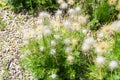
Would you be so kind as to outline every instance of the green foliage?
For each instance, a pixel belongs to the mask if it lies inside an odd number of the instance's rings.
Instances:
[[[87,13],[90,17],[90,23],[88,24],[91,24],[87,26],[89,26],[91,30],[97,30],[102,26],[100,25],[105,24],[111,22],[112,20],[116,20],[117,18],[116,17],[118,13],[115,9],[115,5],[110,5],[108,4],[108,0],[103,0],[99,2],[96,0],[91,0],[93,1],[89,0],[86,0],[84,4],[83,5],[84,9],[85,7],[86,15]]]
[[[6,27],[6,26],[2,20],[1,16],[0,19],[0,30],[4,30]]]
[[[54,0],[8,0],[8,4],[12,6],[13,9],[17,12],[19,12],[23,10],[21,9],[26,9],[29,13],[33,13],[38,11],[41,10],[49,10],[47,11],[53,10],[58,8],[58,5],[56,1]]]
[[[113,48],[114,46],[113,50],[113,54],[114,52],[113,57],[117,57],[115,58],[120,60],[120,48],[119,50],[120,46],[120,33],[116,32],[114,36],[114,40],[115,40],[114,44]]]
[[[3,9],[7,8],[6,4],[8,3],[4,0],[0,0],[0,8]]]
[[[96,7],[100,5],[100,3],[96,0],[86,0],[81,3],[82,5],[83,3],[82,7],[83,5],[84,12],[90,16],[90,20],[94,19],[93,18],[93,13]]]
[[[114,6],[110,6],[107,2],[108,1],[104,1],[104,2],[100,4],[101,5],[97,7],[99,8],[95,9],[95,11],[93,13],[93,17],[97,19],[100,23],[109,22],[112,20],[114,20],[115,16],[114,18],[116,11]]]
[[[94,19],[88,23],[88,26],[90,26],[90,29],[93,30],[98,30],[100,26],[100,24],[98,20],[96,19]]]

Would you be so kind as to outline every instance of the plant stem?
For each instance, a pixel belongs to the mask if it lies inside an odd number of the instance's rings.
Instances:
[[[111,79],[112,77],[112,69],[111,71]]]
[[[116,49],[117,37],[117,33],[115,31],[115,35],[114,40],[115,40],[114,47],[114,53],[116,53]]]
[[[57,59],[55,58],[57,57],[53,55],[53,56],[55,59],[57,65],[59,65]]]
[[[101,66],[99,70],[100,80],[102,80],[102,77],[101,68]]]

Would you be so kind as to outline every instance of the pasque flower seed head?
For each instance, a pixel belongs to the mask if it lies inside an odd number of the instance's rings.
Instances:
[[[56,74],[52,74],[51,77],[53,79],[54,79],[58,76]]]
[[[56,41],[54,40],[51,41],[51,46],[55,47],[56,45]]]
[[[67,9],[68,5],[66,2],[64,2],[60,4],[60,8],[63,9]]]
[[[62,10],[57,10],[55,14],[57,16],[61,16],[62,14]]]
[[[60,4],[64,2],[64,0],[58,0],[56,1]]]
[[[74,16],[76,13],[77,12],[73,9],[70,9],[69,8],[68,13],[70,16]]]
[[[118,62],[113,60],[113,61],[110,62],[109,65],[110,70],[114,70],[114,69],[118,68]]]
[[[50,52],[51,56],[52,55],[56,54],[56,50],[55,49],[51,49]]]
[[[112,29],[115,31],[120,32],[120,21],[114,21],[112,24]]]
[[[93,37],[89,37],[85,39],[84,42],[85,43],[89,45],[90,46],[94,44],[95,42],[95,41]]]
[[[70,44],[70,40],[71,39],[68,38],[64,39],[64,43],[65,45],[69,45]]]
[[[90,45],[89,45],[85,43],[83,43],[82,47],[82,51],[85,52],[89,51],[90,49]]]
[[[102,56],[97,56],[96,61],[95,59],[97,66],[102,66],[105,62],[105,58]]]
[[[72,62],[74,58],[72,55],[68,55],[67,57],[67,61]]]
[[[80,7],[76,7],[75,9],[76,13],[78,13],[82,10],[81,9]]]

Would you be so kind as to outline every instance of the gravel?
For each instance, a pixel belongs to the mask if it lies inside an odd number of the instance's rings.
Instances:
[[[0,9],[0,16],[3,20],[3,22],[6,26],[7,27],[3,30],[0,30],[0,80],[34,80],[30,73],[29,73],[23,69],[20,65],[20,60],[22,53],[20,51],[20,47],[23,41],[23,36],[22,31],[24,28],[33,27],[33,23],[32,23],[33,18],[31,16],[19,14],[14,14],[12,11],[8,10],[4,10]]]

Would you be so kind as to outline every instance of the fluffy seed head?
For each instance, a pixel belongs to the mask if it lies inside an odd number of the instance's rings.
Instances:
[[[67,0],[67,3],[72,5],[73,3],[74,5],[75,0]]]
[[[75,10],[78,14],[81,10],[81,8],[80,7],[76,7]]]
[[[58,0],[56,1],[60,4],[64,2],[64,0]]]
[[[108,0],[108,4],[111,5],[115,5],[117,0]]]
[[[97,56],[96,60],[96,64],[99,66],[102,66],[105,62],[105,58],[102,56]]]
[[[60,39],[60,35],[59,34],[55,34],[57,35],[54,35],[55,40],[56,39]]]
[[[72,52],[72,48],[70,47],[66,47],[65,52],[67,53],[71,53]]]
[[[114,70],[114,69],[118,68],[118,62],[113,60],[113,61],[110,62],[109,65],[110,70]]]
[[[84,43],[83,43],[82,47],[82,51],[85,52],[89,51],[90,50],[90,46],[88,44]]]
[[[58,76],[56,74],[52,74],[51,77],[53,79],[54,79]]]
[[[82,32],[83,34],[87,34],[88,30],[87,29],[83,29]]]
[[[72,62],[74,58],[72,55],[68,55],[67,57],[67,61]]]
[[[102,55],[107,49],[108,48],[108,44],[105,42],[100,42],[97,46],[96,44],[95,50],[98,55]]]
[[[64,43],[65,45],[69,45],[70,44],[70,40],[71,39],[68,38],[64,39]]]
[[[69,9],[68,12],[69,15],[74,16],[76,13],[74,9]]]
[[[108,35],[112,34],[112,26],[110,25],[104,25],[101,30],[101,31],[104,35]]]
[[[57,10],[55,15],[57,16],[61,16],[62,14],[62,10]]]
[[[56,41],[54,40],[51,41],[51,46],[54,47],[56,46]]]
[[[97,38],[101,39],[101,37],[102,39],[104,35],[103,34],[103,33],[98,33],[97,36]]]
[[[63,9],[67,9],[68,5],[66,2],[62,2],[64,3],[61,3],[60,8]]]
[[[46,36],[50,36],[51,34],[51,30],[49,29],[45,29],[43,33],[45,37]]]
[[[42,52],[44,51],[44,46],[40,46],[39,50]]]
[[[70,27],[71,26],[71,22],[67,20],[68,21],[66,21],[63,23],[65,27]]]
[[[120,21],[120,12],[117,16],[117,17]]]
[[[78,19],[80,24],[84,24],[88,22],[86,21],[88,21],[86,16],[81,16],[83,15],[79,16],[78,15]]]
[[[72,30],[72,26],[71,21],[68,20],[63,23],[65,27],[66,30],[71,31]]]
[[[89,37],[85,39],[84,42],[85,43],[89,45],[90,46],[92,46],[95,42],[94,38],[93,37]]]
[[[51,56],[52,55],[56,54],[56,50],[55,49],[51,49],[50,52]]]
[[[41,12],[39,15],[40,19],[46,18],[50,18],[50,14],[46,12]]]
[[[120,32],[120,21],[114,21],[112,24],[112,29],[115,31]]]

